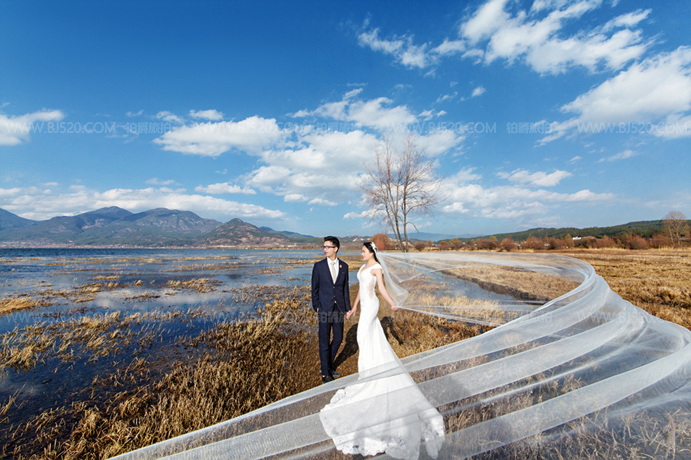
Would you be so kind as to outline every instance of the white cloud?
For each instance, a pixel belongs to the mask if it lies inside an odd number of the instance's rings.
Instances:
[[[415,117],[406,106],[395,106],[390,99],[381,97],[369,100],[359,100],[362,88],[357,88],[345,94],[340,101],[323,103],[314,110],[305,109],[292,115],[303,117],[318,117],[326,120],[328,125],[329,120],[353,123],[344,130],[318,128],[318,124],[302,126],[292,131],[290,138],[262,150],[259,154],[263,164],[243,178],[246,186],[283,197],[284,201],[297,202],[308,202],[315,205],[330,206],[349,200],[358,189],[363,174],[368,167],[372,167],[376,148],[381,139],[375,132],[384,133],[393,143],[411,134],[409,128],[419,127],[421,132],[414,135],[417,145],[432,157],[459,149],[464,137],[452,130],[438,129],[438,123],[427,125],[424,120],[443,116],[444,112],[427,111]],[[422,123],[416,125],[418,118],[424,119]]]
[[[428,67],[435,59],[434,55],[427,53],[428,44],[418,45],[413,44],[413,38],[409,36],[395,37],[392,39],[383,39],[379,37],[379,29],[372,30],[363,32],[358,35],[359,46],[368,47],[374,51],[376,51],[391,55],[399,62],[405,66],[409,67],[422,68]]]
[[[315,116],[353,123],[355,127],[376,129],[381,132],[392,130],[399,130],[416,121],[417,117],[405,106],[391,106],[393,102],[390,98],[382,97],[369,100],[362,100],[355,98],[363,90],[357,89],[345,94],[341,101],[324,103],[314,110],[301,110],[292,115],[296,117],[302,117]]]
[[[627,28],[638,23],[632,20],[609,21],[606,28],[583,29],[565,38],[560,36],[567,22],[579,19],[585,14],[599,7],[600,1],[579,1],[567,6],[553,5],[544,17],[537,17],[542,10],[529,13],[522,10],[510,17],[506,12],[498,15],[498,22],[487,29],[490,36],[485,57],[486,63],[501,58],[511,63],[523,58],[536,72],[558,74],[573,66],[580,66],[595,72],[600,65],[613,69],[618,69],[625,64],[641,56],[650,44],[643,43],[640,31],[632,31]],[[493,6],[498,7],[501,2],[494,2]]]
[[[531,219],[525,222],[534,222],[536,216],[543,216],[548,215],[560,206],[566,203],[570,205],[579,204],[585,206],[597,205],[610,202],[616,198],[612,193],[595,193],[586,189],[571,193],[561,193],[547,190],[540,188],[536,189],[513,185],[492,187],[486,187],[474,181],[480,178],[472,169],[466,169],[445,181],[444,190],[447,195],[446,204],[441,207],[441,212],[449,216],[462,215],[469,218],[480,217],[499,219],[516,219],[520,225],[522,219]],[[541,181],[538,175],[516,171],[513,177],[520,178],[519,182]],[[549,184],[556,181],[558,175],[544,181]],[[544,178],[551,176],[546,174]]]
[[[441,56],[447,56],[457,54],[462,54],[467,50],[467,46],[464,40],[453,40],[445,39],[441,44],[431,50],[434,53]]]
[[[22,188],[17,187],[13,187],[13,188],[6,189],[0,188],[0,199],[6,199],[11,197],[15,197],[21,194],[24,189]]]
[[[502,178],[507,179],[511,182],[542,187],[551,187],[556,185],[563,179],[572,175],[572,174],[566,171],[557,170],[549,174],[539,171],[531,174],[529,171],[519,169],[509,173],[499,172],[498,176]]]
[[[321,198],[315,198],[311,200],[310,199],[309,204],[315,205],[332,206],[337,206],[338,204],[339,203]]]
[[[603,132],[623,134],[651,134],[663,137],[679,137],[691,135],[691,126],[689,114],[691,110],[691,48],[681,47],[670,53],[662,53],[637,63],[562,107],[564,113],[576,113],[577,117],[566,121],[552,124],[552,134],[544,138],[542,142],[548,142],[574,131],[585,134]]]
[[[476,97],[480,96],[486,92],[486,89],[482,86],[477,86],[473,91],[471,95],[471,97]]]
[[[380,219],[385,216],[385,212],[380,210],[368,209],[361,212],[350,212],[343,215],[344,219],[353,219],[374,220]]]
[[[691,110],[691,48],[680,48],[672,53],[658,55],[634,65],[563,107],[562,111],[579,113],[579,118],[584,121],[617,121],[648,121],[670,114]]]
[[[0,146],[4,145],[9,146],[17,145],[30,140],[30,135],[32,131],[42,131],[42,122],[54,122],[64,119],[64,114],[58,110],[43,110],[18,116],[8,116],[0,113]]]
[[[261,166],[250,174],[247,178],[247,183],[258,188],[263,191],[272,192],[274,187],[276,187],[284,183],[291,173],[290,169],[285,167],[268,165],[270,166]]]
[[[471,167],[466,167],[459,170],[456,174],[449,178],[452,184],[463,184],[474,181],[480,180],[483,177],[475,172],[475,168]]]
[[[168,122],[176,124],[183,124],[184,120],[180,117],[168,111],[161,111],[156,114],[156,118]]]
[[[579,28],[579,21],[587,14],[601,7],[602,0],[550,1],[536,1],[529,10],[523,10],[507,0],[488,0],[460,25],[456,38],[447,38],[436,47],[428,43],[416,45],[411,35],[387,39],[381,38],[377,28],[360,33],[358,37],[360,45],[390,56],[407,66],[421,69],[436,66],[441,58],[459,55],[463,58],[489,63],[501,58],[510,64],[522,61],[539,73],[560,74],[572,67],[583,67],[594,73],[602,67],[615,70],[641,57],[651,44],[643,40],[641,31],[633,29],[648,17],[650,10],[639,10],[618,16],[601,25],[587,23]]]
[[[502,27],[502,25],[509,21],[509,15],[503,10],[508,0],[490,0],[480,7],[470,19],[462,24],[460,28],[460,35],[468,39],[473,44],[481,40],[489,37]]]
[[[167,185],[173,185],[177,183],[173,180],[163,180],[156,178],[151,178],[146,181],[147,184],[154,185],[166,186]]]
[[[376,99],[367,101],[354,101],[349,105],[347,120],[355,122],[358,126],[371,127],[382,131],[399,129],[415,121],[416,117],[404,106],[398,106],[389,108],[384,106],[391,104],[391,100],[385,97],[381,97]]]
[[[377,139],[374,135],[358,130],[345,133],[337,131],[320,133],[311,133],[303,137],[304,142],[308,143],[312,148],[324,154],[326,163],[324,166],[330,168],[344,166],[360,166],[365,161],[372,158]]]
[[[628,27],[626,28],[636,27],[639,23],[648,18],[648,17],[652,10],[649,9],[645,10],[638,9],[637,11],[621,15],[613,19],[604,25],[602,29],[604,31],[608,31],[622,27]]]
[[[421,149],[430,157],[435,157],[458,149],[464,140],[464,136],[457,134],[454,130],[446,129],[433,130],[428,134],[417,134],[414,139],[417,147]]]
[[[422,112],[417,116],[425,120],[429,120],[435,117],[434,111],[432,110],[427,110]]]
[[[257,194],[253,189],[232,184],[226,182],[222,183],[211,184],[206,186],[196,186],[195,191],[202,193],[215,194]]]
[[[207,120],[212,121],[220,121],[223,117],[223,113],[218,111],[214,109],[208,110],[202,110],[198,111],[190,110],[188,115],[193,118],[198,118]]]
[[[458,92],[455,92],[451,94],[446,94],[439,96],[435,102],[435,103],[439,103],[444,102],[455,99],[458,95]]]
[[[599,162],[608,161],[610,162],[615,161],[627,159],[633,157],[637,155],[637,152],[630,150],[626,150],[621,152],[617,154],[599,160]]]
[[[284,195],[284,201],[287,202],[304,202],[308,201],[307,197],[301,194],[293,193],[287,193],[289,194]]]
[[[176,127],[153,141],[162,146],[164,150],[196,155],[215,157],[232,149],[238,150],[253,154],[257,154],[263,149],[279,141],[284,134],[274,119],[265,119],[257,116],[253,116],[239,122],[210,122]]]

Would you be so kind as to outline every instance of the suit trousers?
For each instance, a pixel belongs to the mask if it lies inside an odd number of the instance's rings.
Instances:
[[[318,312],[319,334],[319,352],[321,367],[321,376],[328,376],[334,370],[333,363],[337,354],[343,338],[344,324],[344,313],[337,310],[337,306],[334,304],[334,311],[327,313]]]

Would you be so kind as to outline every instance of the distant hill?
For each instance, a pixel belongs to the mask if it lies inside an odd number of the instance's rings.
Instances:
[[[476,239],[488,238],[493,235],[500,241],[505,238],[509,237],[516,241],[524,241],[530,237],[545,238],[563,238],[570,234],[573,237],[583,237],[590,236],[601,238],[605,236],[612,237],[622,236],[628,234],[633,234],[648,238],[658,234],[663,233],[663,220],[655,220],[653,221],[638,221],[620,225],[605,227],[599,227],[577,228],[572,227],[560,228],[536,228],[519,232],[494,234],[475,238]],[[470,238],[458,238],[467,242]]]
[[[266,227],[262,229],[236,218],[226,223],[222,223],[211,219],[205,219],[191,212],[160,208],[137,213],[133,213],[118,207],[109,207],[72,216],[62,216],[43,221],[33,221],[22,218],[0,208],[0,243],[9,246],[26,245],[30,246],[53,245],[100,246],[172,246],[179,247],[202,246],[264,246],[268,247],[312,243],[319,239],[291,232],[279,232]]]
[[[317,241],[321,241],[321,238],[316,237],[309,235],[305,235],[294,232],[282,231],[273,230],[272,228],[268,227],[259,227],[259,229],[265,232],[272,233],[278,233],[288,237],[292,240],[298,242],[311,243]]]
[[[38,221],[26,226],[5,229],[0,232],[0,241],[39,241],[65,243],[78,239],[81,235],[90,230],[104,227],[124,217],[131,215],[129,211],[115,207],[110,207],[73,216],[65,216],[55,217],[46,221]]]
[[[20,217],[14,214],[0,208],[0,231],[11,228],[19,228],[28,226],[37,222]]]
[[[214,246],[225,245],[264,245],[268,246],[272,245],[285,244],[291,241],[289,237],[278,232],[269,232],[261,229],[251,224],[245,222],[237,218],[219,226],[201,238],[205,244]]]
[[[220,226],[220,222],[208,219],[204,219],[191,212],[158,208],[156,209],[134,214],[130,213],[107,225],[78,236],[74,241],[79,244],[95,245],[112,244],[148,245],[149,246],[170,245],[181,246],[197,244],[196,239]]]

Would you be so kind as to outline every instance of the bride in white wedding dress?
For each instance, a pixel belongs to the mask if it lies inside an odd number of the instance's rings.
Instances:
[[[427,453],[435,459],[444,439],[444,424],[442,416],[428,401],[405,370],[387,340],[378,317],[379,301],[375,293],[375,285],[394,312],[398,309],[383,283],[383,269],[376,257],[377,248],[374,243],[368,242],[363,245],[362,256],[365,263],[358,272],[359,292],[352,308],[345,316],[349,319],[356,311],[360,302],[361,310],[357,333],[357,341],[359,350],[358,365],[359,379],[356,383],[337,391],[330,403],[321,410],[319,415],[325,431],[333,440],[337,448],[347,454],[372,455],[383,452],[395,458],[414,459],[419,457],[420,443],[424,441]]]

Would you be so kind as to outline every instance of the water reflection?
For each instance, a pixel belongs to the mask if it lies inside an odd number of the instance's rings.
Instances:
[[[26,312],[0,316],[0,333],[35,322],[63,316],[77,305],[85,312],[116,310],[127,312],[155,310],[165,306],[174,305],[182,310],[199,307],[209,308],[211,312],[234,314],[250,310],[257,305],[237,302],[235,291],[257,286],[291,286],[307,283],[312,263],[320,257],[319,251],[275,251],[220,249],[205,250],[193,249],[33,249],[0,249],[0,293],[2,298],[25,296],[41,299],[48,306]]]

